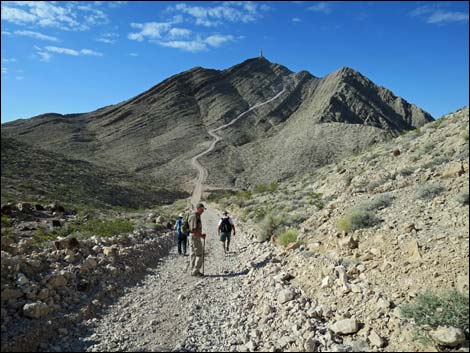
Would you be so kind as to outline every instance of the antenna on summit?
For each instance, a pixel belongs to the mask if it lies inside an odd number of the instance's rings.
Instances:
[[[259,57],[262,58],[263,58],[263,53],[262,49],[260,49],[260,53]]]

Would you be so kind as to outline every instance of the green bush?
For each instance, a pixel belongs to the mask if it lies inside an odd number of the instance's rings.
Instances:
[[[295,229],[291,229],[279,235],[278,239],[279,243],[280,244],[285,247],[289,244],[293,242],[296,242],[298,237],[298,230]]]
[[[277,190],[278,188],[278,183],[272,182],[274,183],[266,184],[262,184],[256,185],[254,190],[255,190],[256,193],[273,192]]]
[[[418,295],[413,302],[405,304],[400,307],[401,314],[405,318],[413,319],[417,325],[428,325],[432,327],[445,326],[450,326],[462,329],[468,337],[469,329],[469,296],[461,293],[454,289],[447,290],[437,294],[427,291]]]
[[[373,213],[362,208],[352,209],[348,210],[344,216],[340,218],[337,225],[339,230],[343,231],[348,232],[363,228],[371,227],[377,224],[379,220]]]
[[[457,195],[456,200],[459,204],[464,205],[469,205],[469,194],[468,192],[464,192]]]
[[[11,218],[7,217],[9,216],[3,215],[1,217],[1,227],[4,228],[2,227],[7,227],[11,226],[12,222]]]
[[[108,237],[119,234],[132,232],[134,228],[132,224],[127,220],[113,220],[109,221],[99,220],[91,220],[79,227],[77,230],[82,233],[87,233],[93,236]]]
[[[435,184],[430,184],[426,185],[421,185],[417,187],[416,192],[416,196],[420,199],[430,200],[434,198],[441,193],[444,189],[441,185]]]

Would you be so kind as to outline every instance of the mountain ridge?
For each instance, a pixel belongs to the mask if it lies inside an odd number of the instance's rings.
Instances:
[[[195,67],[166,79],[140,94],[125,101],[86,113],[61,115],[56,113],[39,115],[30,119],[3,124],[1,133],[52,150],[97,164],[117,166],[133,172],[148,174],[189,189],[193,174],[188,174],[190,158],[204,149],[210,138],[208,131],[226,123],[259,102],[267,100],[285,88],[285,92],[278,100],[251,112],[223,132],[224,142],[213,152],[225,157],[215,161],[213,156],[205,157],[210,170],[224,163],[219,174],[228,174],[220,178],[208,178],[212,185],[223,187],[244,187],[261,182],[280,180],[284,175],[298,172],[298,168],[291,163],[286,164],[280,160],[299,160],[299,155],[305,155],[306,167],[313,168],[351,153],[387,136],[421,126],[433,119],[430,115],[384,88],[377,86],[363,75],[348,67],[343,67],[320,79],[304,70],[294,73],[284,66],[262,58],[251,58],[224,70]],[[261,179],[256,168],[267,152],[279,147],[276,140],[294,144],[295,148],[286,155],[271,154],[270,163]],[[339,123],[344,137],[334,150],[322,144],[321,137],[332,133],[331,123]],[[319,138],[315,143],[311,144],[311,137]],[[313,158],[316,150],[322,158]],[[224,154],[233,155],[239,155],[227,159]],[[358,126],[364,126],[363,134]],[[349,131],[353,135],[348,139]],[[298,144],[303,140],[304,146]]]

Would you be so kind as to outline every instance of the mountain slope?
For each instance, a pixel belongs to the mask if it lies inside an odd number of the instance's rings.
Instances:
[[[56,153],[42,150],[1,135],[1,187],[2,203],[15,200],[46,201],[60,200],[74,205],[83,204],[92,205],[100,207],[117,206],[136,208],[151,207],[158,204],[170,203],[177,199],[187,197],[185,193],[172,191],[160,187],[153,181],[136,177],[125,172],[94,165],[85,161],[70,159],[63,155]]]
[[[212,70],[198,67],[171,77],[130,100],[89,113],[72,115],[46,114],[28,120],[20,120],[2,125],[2,132],[17,139],[100,165],[114,166],[166,180],[176,186],[191,180],[195,174],[190,168],[189,159],[206,148],[210,139],[207,131],[231,120],[254,104],[267,100],[285,87],[285,93],[272,103],[253,111],[222,132],[224,139],[215,152],[202,160],[210,171],[209,181],[212,185],[245,187],[256,183],[280,179],[288,175],[341,158],[391,134],[421,126],[432,119],[430,115],[369,80],[352,69],[343,68],[323,78],[317,78],[305,71],[294,73],[279,64],[272,63],[264,58],[253,58],[225,70]]]

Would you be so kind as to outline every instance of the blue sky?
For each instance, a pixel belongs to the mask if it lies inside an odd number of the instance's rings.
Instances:
[[[197,66],[224,69],[257,55],[261,47],[267,59],[286,66],[293,71],[307,70],[315,76],[322,77],[345,65],[358,70],[377,84],[390,89],[396,94],[421,107],[436,118],[469,104],[469,6],[467,2],[168,2],[77,2],[1,1],[1,104],[1,123],[20,118],[27,118],[47,112],[68,113],[87,112],[128,99],[146,90],[170,76]]]

